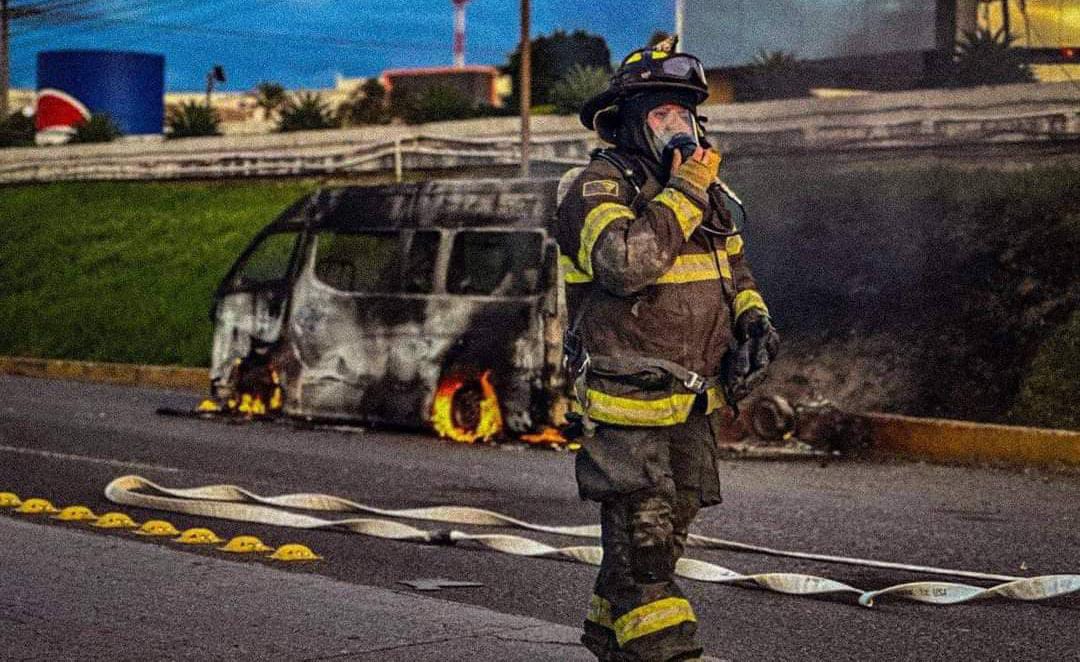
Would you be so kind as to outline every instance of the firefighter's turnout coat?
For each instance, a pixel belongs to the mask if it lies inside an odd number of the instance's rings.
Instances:
[[[634,157],[616,149],[617,161],[639,165],[630,174],[605,158],[594,158],[566,188],[554,225],[567,292],[568,320],[591,359],[577,403],[593,421],[626,426],[667,426],[686,422],[697,395],[682,379],[637,364],[633,359],[646,358],[670,362],[711,381],[707,392],[707,412],[724,405],[722,389],[717,383],[724,355],[733,343],[733,320],[752,307],[767,311],[745,258],[741,235],[719,238],[698,229],[704,220],[716,227],[742,226],[742,208],[727,187],[721,185],[723,208],[717,211],[697,189],[674,177],[666,187]],[[709,218],[718,213],[729,218]]]

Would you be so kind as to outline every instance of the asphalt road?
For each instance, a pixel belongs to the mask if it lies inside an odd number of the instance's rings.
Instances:
[[[516,448],[455,445],[418,434],[388,431],[304,430],[281,424],[231,424],[154,415],[158,406],[191,407],[196,401],[186,394],[0,376],[0,491],[48,498],[58,505],[84,504],[99,513],[119,509],[103,498],[103,486],[119,475],[134,473],[170,487],[232,482],[262,494],[322,492],[389,509],[454,503],[496,510],[524,520],[554,524],[593,523],[597,508],[576,498],[571,453]],[[774,547],[1014,575],[1080,573],[1080,475],[937,466],[906,462],[743,462],[724,462],[725,504],[702,513],[695,530],[706,535]],[[696,608],[708,654],[732,660],[980,659],[993,660],[1080,659],[1080,596],[1076,594],[1035,604],[993,599],[943,608],[886,598],[870,610],[846,598],[787,597],[758,589],[687,582],[683,585]],[[34,526],[77,530],[77,536],[119,536],[217,562],[271,566],[275,572],[317,574],[339,582],[412,594],[400,581],[435,577],[483,583],[483,587],[443,589],[434,595],[441,599],[566,626],[578,626],[590,593],[595,569],[569,562],[513,557],[469,546],[447,547],[388,541],[334,532],[300,531],[123,508],[138,521],[163,517],[179,527],[208,526],[224,538],[240,534],[255,534],[271,545],[301,541],[326,558],[319,563],[289,566],[215,551],[37,519]],[[914,574],[719,551],[693,551],[691,555],[743,572],[799,572],[826,576],[867,590],[929,577]],[[124,570],[124,555],[97,557],[102,569]],[[577,539],[528,534],[556,546],[591,544]]]

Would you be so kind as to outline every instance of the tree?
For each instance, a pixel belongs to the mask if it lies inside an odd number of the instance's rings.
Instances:
[[[540,36],[531,41],[531,99],[534,104],[552,103],[551,95],[555,83],[564,77],[574,65],[597,67],[606,72],[611,72],[611,54],[603,37],[578,30],[568,34],[560,29],[549,36]],[[520,106],[520,47],[510,55],[508,64],[501,70],[512,77],[512,90],[506,104],[512,108]]]
[[[1010,47],[1016,38],[1005,34],[1003,29],[993,32],[983,27],[975,31],[966,31],[961,41],[957,43],[955,55],[951,66],[947,68],[942,84],[947,87],[967,87],[971,86],[1034,82],[1035,78],[1028,65],[1022,58],[1020,52]]]
[[[478,104],[465,94],[457,89],[449,86],[435,86],[417,95],[403,96],[393,95],[392,106],[394,115],[403,118],[406,123],[412,124],[473,118],[481,114]]]
[[[87,122],[76,125],[74,134],[71,140],[72,143],[96,143],[111,142],[120,137],[123,133],[107,113],[93,113]]]
[[[327,105],[317,93],[305,92],[289,96],[279,110],[278,131],[283,132],[334,128],[338,126],[338,122]]]
[[[578,113],[586,101],[607,88],[609,77],[609,72],[599,67],[585,66],[575,64],[552,88],[552,99],[557,114],[572,115]]]
[[[263,81],[258,83],[255,90],[256,102],[257,106],[263,110],[265,120],[269,120],[274,112],[278,110],[285,102],[287,98],[285,89],[281,84],[270,81]]]
[[[0,148],[7,147],[14,147],[31,146],[35,144],[35,136],[36,130],[33,116],[26,116],[20,110],[11,114],[0,123]]]
[[[216,111],[212,108],[194,101],[190,101],[179,105],[170,106],[167,113],[166,123],[169,130],[167,137],[171,139],[190,137],[219,135],[220,119]]]
[[[809,95],[809,85],[802,65],[794,54],[782,50],[768,51],[763,48],[759,50],[750,66],[749,76],[743,89],[738,90],[738,99],[744,101],[755,101],[801,97]]]
[[[344,125],[382,124],[389,121],[389,112],[387,106],[387,91],[377,78],[371,78],[366,81],[350,94],[349,98],[338,107],[337,114],[339,121]]]

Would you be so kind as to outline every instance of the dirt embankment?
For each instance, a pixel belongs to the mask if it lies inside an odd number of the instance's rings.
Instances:
[[[800,400],[812,395],[828,397],[846,408],[1080,429],[1080,197],[1080,170],[1042,169],[1019,173],[910,170],[834,173],[802,166],[765,176],[730,177],[750,209],[749,255],[786,344],[765,390]]]

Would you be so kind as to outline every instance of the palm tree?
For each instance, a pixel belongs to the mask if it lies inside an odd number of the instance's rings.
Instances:
[[[281,108],[286,101],[287,97],[285,89],[281,84],[270,81],[262,81],[256,87],[255,93],[257,106],[262,108],[264,113],[264,119],[269,120],[274,112]]]
[[[558,114],[577,114],[586,101],[605,89],[608,85],[609,73],[602,68],[576,64],[552,87],[552,97]]]
[[[955,59],[946,85],[958,87],[1034,82],[1035,78],[1028,65],[1010,45],[1017,39],[1010,35],[1006,35],[1003,28],[993,32],[984,27],[977,30],[965,32],[961,41],[957,43]]]
[[[287,98],[282,105],[279,113],[278,130],[282,132],[335,128],[340,124],[328,106],[317,93],[305,92]]]
[[[220,118],[214,108],[192,101],[175,106],[170,106],[167,113],[166,122],[169,129],[168,137],[172,139],[188,137],[220,135]]]

